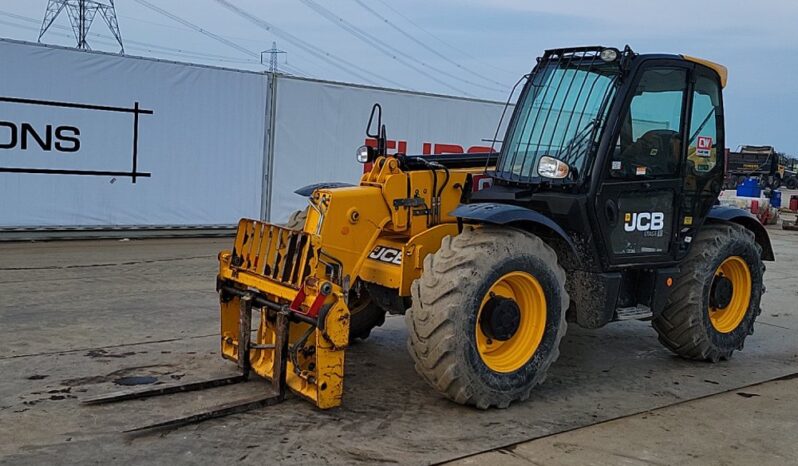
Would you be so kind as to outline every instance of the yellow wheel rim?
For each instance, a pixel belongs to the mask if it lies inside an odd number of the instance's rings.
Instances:
[[[476,336],[478,353],[483,361],[492,371],[502,373],[510,373],[522,367],[533,357],[543,337],[546,324],[546,315],[547,311],[546,300],[543,290],[537,279],[528,273],[516,271],[504,275],[493,284],[482,300],[476,321]],[[517,329],[509,339],[502,341],[492,339],[485,334],[480,324],[483,311],[487,302],[494,296],[512,299],[519,308],[520,318]]]
[[[728,305],[722,308],[709,306],[709,315],[712,326],[720,333],[729,333],[735,330],[745,317],[749,306],[752,289],[752,281],[749,268],[746,262],[740,256],[730,256],[719,266],[715,273],[716,277],[723,276],[731,281],[733,288],[731,300]]]

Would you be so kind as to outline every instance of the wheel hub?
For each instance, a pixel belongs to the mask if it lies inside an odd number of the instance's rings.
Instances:
[[[732,299],[734,290],[733,283],[730,279],[722,275],[719,275],[714,278],[710,292],[710,306],[717,309],[724,309],[730,304]]]
[[[499,296],[492,296],[485,304],[482,310],[479,323],[483,333],[489,338],[500,341],[506,341],[513,337],[519,328],[521,316],[520,308],[514,300]]]

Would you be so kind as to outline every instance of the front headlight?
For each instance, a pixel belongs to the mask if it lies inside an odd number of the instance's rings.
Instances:
[[[549,178],[556,179],[561,179],[565,178],[569,175],[570,169],[568,164],[550,156],[542,156],[538,163],[538,175]]]
[[[356,154],[356,158],[359,163],[367,163],[371,161],[371,153],[372,149],[366,145],[362,145],[357,149]]]

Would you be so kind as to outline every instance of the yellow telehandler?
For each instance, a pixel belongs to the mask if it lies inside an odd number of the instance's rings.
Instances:
[[[728,359],[752,332],[763,290],[764,260],[775,259],[766,230],[747,211],[715,205],[724,178],[724,136],[722,90],[727,80],[724,66],[683,55],[637,54],[629,49],[602,47],[548,49],[526,77],[498,153],[419,157],[386,153],[380,106],[373,108],[367,131],[379,141],[376,148],[360,147],[357,160],[372,164],[355,187],[337,183],[312,186],[298,192],[308,195],[308,208],[283,226],[257,220],[241,219],[232,250],[220,252],[217,286],[221,305],[221,353],[241,368],[242,376],[209,383],[240,381],[252,372],[273,382],[275,394],[189,418],[199,420],[281,400],[287,388],[324,409],[340,405],[343,396],[345,351],[351,339],[362,338],[389,313],[404,314],[409,334],[408,348],[420,376],[449,399],[481,408],[502,407],[527,398],[555,360],[568,321],[589,329],[625,319],[650,319],[663,345],[683,358],[714,361]],[[376,113],[376,131],[370,131]]]

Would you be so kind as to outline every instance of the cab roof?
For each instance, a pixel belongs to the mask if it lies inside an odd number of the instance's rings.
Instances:
[[[724,66],[715,62],[687,55],[681,55],[683,59],[696,63],[703,65],[713,70],[718,74],[720,78],[720,82],[721,86],[725,88],[727,82],[728,74],[728,69]]]

